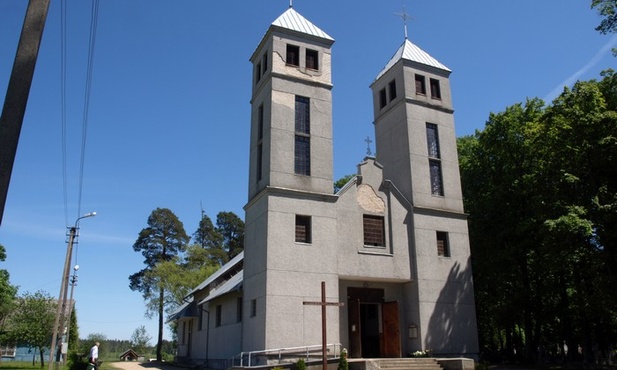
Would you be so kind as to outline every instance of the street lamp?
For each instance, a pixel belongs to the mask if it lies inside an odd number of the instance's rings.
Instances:
[[[79,265],[74,265],[74,272],[70,279],[71,290],[69,300],[68,302],[69,306],[67,318],[66,329],[66,333],[63,338],[64,340],[63,346],[66,345],[66,352],[68,355],[68,347],[70,334],[71,318],[72,310],[74,305],[73,296],[74,288],[77,284],[77,276],[76,274],[79,268]],[[63,360],[63,362],[66,363],[66,356]]]
[[[51,346],[50,345],[49,370],[53,370],[53,363],[59,361],[61,352],[61,348],[58,348],[56,356],[56,361],[53,361],[54,353],[58,339],[58,330],[60,326],[64,329],[65,323],[66,304],[70,270],[70,263],[72,256],[72,249],[78,235],[78,227],[80,219],[96,216],[96,212],[91,212],[77,218],[73,227],[68,227],[69,231],[68,236],[68,243],[61,285],[53,330]]]

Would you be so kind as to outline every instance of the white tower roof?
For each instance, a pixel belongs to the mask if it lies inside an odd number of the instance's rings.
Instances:
[[[451,73],[451,70],[414,44],[407,39],[404,42],[401,46],[376,78],[377,80],[384,74],[395,64],[402,59],[411,61],[444,70]]]
[[[335,40],[326,33],[306,19],[292,8],[290,7],[272,23],[272,27],[273,26],[284,28],[299,32],[333,41]]]

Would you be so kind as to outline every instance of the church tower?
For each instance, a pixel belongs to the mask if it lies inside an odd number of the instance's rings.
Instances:
[[[463,209],[463,205],[449,76],[452,71],[406,38],[403,43],[372,84],[376,146],[376,159],[383,167],[383,176],[393,184],[409,202],[411,209],[410,220],[413,230],[409,246],[413,282],[411,292],[418,305],[414,313],[421,348],[432,348],[438,353],[450,354],[461,353],[477,353],[478,347],[467,219]]]
[[[336,238],[332,221],[333,207],[323,206],[335,202],[333,182],[331,48],[334,40],[291,7],[272,23],[251,57],[253,68],[248,202],[246,207],[244,282],[244,306],[249,313],[243,324],[242,347],[244,351],[319,343],[320,338],[318,309],[304,312],[303,297],[319,296],[320,281],[326,280],[336,294],[336,252],[332,241]]]

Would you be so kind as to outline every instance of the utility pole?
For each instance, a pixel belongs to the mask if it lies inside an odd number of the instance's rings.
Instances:
[[[63,271],[63,275],[53,330],[52,339],[48,364],[49,366],[48,370],[53,370],[54,363],[58,362],[60,360],[61,352],[61,345],[56,349],[57,344],[63,342],[58,340],[59,330],[64,331],[66,316],[66,305],[68,290],[70,270],[70,264],[72,257],[72,250],[77,237],[78,237],[79,221],[84,218],[96,216],[96,211],[77,218],[73,227],[69,227],[69,235],[67,249]],[[56,354],[56,358],[54,362],[54,354]]]
[[[30,0],[27,9],[13,66],[8,85],[2,112],[0,116],[0,224],[1,226],[13,166],[30,89],[49,6],[51,0]]]

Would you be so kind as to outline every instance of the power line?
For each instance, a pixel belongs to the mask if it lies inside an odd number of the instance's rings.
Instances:
[[[81,205],[83,186],[83,177],[85,161],[86,144],[89,110],[91,92],[92,82],[92,74],[96,41],[96,33],[98,21],[99,0],[93,0],[91,18],[90,33],[88,49],[88,56],[86,78],[86,84],[84,100],[84,104],[82,126],[82,136],[80,162],[80,164],[78,198],[78,210],[77,215],[81,214]]]
[[[61,8],[61,73],[61,113],[62,147],[62,167],[63,189],[65,225],[68,227],[68,200],[67,177],[67,162],[66,137],[67,133],[66,128],[66,53],[66,0],[61,0],[60,4]]]

